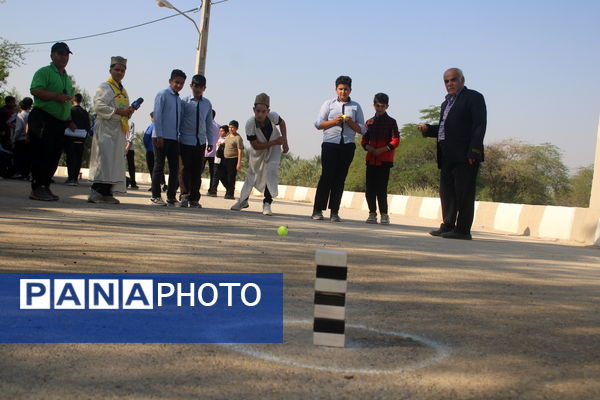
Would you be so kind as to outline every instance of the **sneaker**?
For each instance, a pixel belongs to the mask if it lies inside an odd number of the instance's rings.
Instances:
[[[90,203],[105,203],[107,202],[105,198],[109,196],[104,196],[97,191],[93,189],[91,189],[90,193],[88,196],[87,202]]]
[[[341,218],[340,218],[338,213],[336,212],[331,211],[330,216],[330,222],[341,222]]]
[[[324,220],[324,217],[322,211],[313,211],[313,213],[311,217],[314,220]]]
[[[381,217],[380,224],[385,225],[389,225],[390,223],[389,215],[387,214],[381,214]]]
[[[369,215],[366,221],[365,222],[369,224],[377,224],[377,213],[369,213]],[[383,219],[383,213],[382,215],[382,221]]]
[[[42,201],[54,201],[56,200],[52,195],[47,189],[45,186],[41,186],[37,188],[32,190],[31,194],[29,196],[30,199]]]
[[[180,206],[180,202],[178,200],[174,199],[167,199],[166,203],[168,207],[176,207]]]
[[[206,195],[210,197],[217,197],[217,193],[216,192],[208,191]]]
[[[201,204],[199,202],[195,201],[190,201],[189,204],[189,208],[202,208]]]
[[[236,198],[232,195],[230,195],[226,194],[225,196],[224,194],[224,199],[229,199],[233,200]]]
[[[241,211],[242,209],[250,207],[249,206],[248,201],[246,200],[243,201],[239,200],[229,209],[232,210],[237,211]]]
[[[166,204],[161,197],[158,197],[154,198],[154,197],[150,199],[150,205],[159,206],[166,206]]]
[[[135,190],[139,189],[139,186],[135,183],[131,183],[129,187],[131,188],[129,189],[133,189]]]
[[[268,203],[263,203],[263,215],[270,216],[272,215],[271,205]]]
[[[190,204],[190,203],[188,199],[187,195],[183,195],[185,196],[181,196],[180,203],[179,202],[179,207],[184,208],[189,208]]]
[[[114,195],[110,195],[108,196],[103,196],[104,200],[104,203],[111,204],[120,204],[120,201],[113,196]]]

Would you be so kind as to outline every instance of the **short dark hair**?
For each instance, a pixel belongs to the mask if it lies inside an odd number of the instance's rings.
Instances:
[[[77,103],[81,103],[83,100],[83,96],[79,93],[78,93],[74,95],[74,98]]]
[[[205,87],[206,85],[206,79],[203,75],[199,74],[197,74],[192,77],[191,84],[198,87]]]
[[[379,103],[387,105],[389,105],[389,97],[387,94],[383,93],[380,92],[380,93],[375,94],[373,102],[375,103]]]
[[[16,100],[14,96],[9,96],[11,95],[4,97],[4,101],[5,105],[9,104],[10,103],[16,103]]]
[[[182,77],[184,80],[188,78],[187,77],[186,74],[182,71],[178,69],[174,69],[171,73],[170,80],[171,80],[177,77]]]
[[[150,114],[150,117],[153,118],[154,118],[154,114],[153,110]]]
[[[33,104],[33,99],[29,97],[25,97],[20,103],[20,108],[24,110],[27,110],[31,108]]]
[[[225,132],[229,132],[229,126],[227,125],[224,125],[220,126],[220,129],[223,129]]]
[[[347,85],[350,89],[352,85],[352,79],[348,76],[340,76],[336,79],[335,83],[335,87],[339,86],[340,84],[345,85]]]
[[[238,121],[234,120],[231,120],[229,123],[229,125],[236,126],[234,127],[239,128],[239,124]]]

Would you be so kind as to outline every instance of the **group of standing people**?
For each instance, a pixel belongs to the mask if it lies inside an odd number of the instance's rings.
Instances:
[[[212,167],[208,195],[216,196],[216,186],[220,180],[226,188],[225,198],[233,200],[236,174],[240,169],[244,149],[237,121],[221,126],[215,123],[211,101],[204,97],[206,78],[202,75],[193,75],[190,86],[193,95],[181,99],[179,95],[187,77],[183,71],[176,69],[171,74],[168,87],[156,95],[151,125],[144,138],[152,180],[150,205],[199,208],[201,174],[207,161]],[[312,219],[324,220],[323,210],[330,209],[330,222],[341,222],[339,211],[346,177],[355,152],[355,136],[361,135],[361,145],[366,151],[366,198],[369,209],[368,223],[389,224],[387,188],[395,150],[401,142],[396,121],[388,115],[389,97],[384,93],[376,93],[373,102],[375,115],[366,122],[361,105],[351,99],[352,81],[349,76],[339,76],[335,82],[335,97],[324,102],[314,126],[323,133],[321,152],[322,171],[315,194]],[[461,69],[451,68],[444,72],[444,81],[448,94],[442,104],[439,123],[417,125],[423,136],[436,138],[443,222],[431,235],[454,239],[471,239],[470,231],[473,220],[476,176],[483,158],[483,140],[486,128],[486,106],[482,94],[465,87]],[[50,190],[50,181],[57,165],[65,127],[76,129],[76,122],[69,105],[73,95],[72,83],[65,70],[71,53],[66,43],[56,43],[51,50],[52,63],[36,72],[30,90],[34,98],[33,109],[29,115],[29,129],[32,146],[32,198],[38,200],[54,200],[58,198]],[[110,78],[98,87],[92,102],[97,115],[93,138],[89,177],[93,182],[88,201],[96,203],[120,203],[113,194],[125,191],[125,159],[122,155],[129,129],[129,120],[135,110],[122,83],[127,67],[127,60],[122,57],[112,57],[109,69]],[[252,116],[245,124],[246,137],[250,144],[248,170],[238,199],[230,209],[237,211],[249,207],[248,199],[253,188],[263,193],[263,214],[272,215],[271,205],[278,192],[278,172],[281,154],[289,151],[286,123],[280,115],[270,110],[270,97],[263,92],[255,97]],[[165,162],[169,165],[169,181],[164,182]],[[166,201],[162,199],[162,190],[166,188]],[[175,198],[180,187],[180,198]],[[381,215],[378,222],[377,206]]]

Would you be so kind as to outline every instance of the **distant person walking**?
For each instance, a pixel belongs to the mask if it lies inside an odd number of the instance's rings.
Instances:
[[[125,172],[125,158],[123,154],[125,147],[125,137],[129,130],[129,119],[135,110],[130,105],[128,93],[122,85],[122,81],[125,75],[127,66],[127,60],[119,56],[111,57],[109,73],[111,77],[97,88],[93,101],[93,106],[97,115],[93,138],[90,165],[90,178],[93,182],[88,199],[90,203],[103,203],[120,204],[119,200],[114,197],[114,192],[126,193]]]
[[[132,121],[129,126],[128,134],[126,135],[125,154],[129,176],[126,180],[126,186],[132,189],[139,189],[136,180],[135,153],[135,139],[136,135],[135,130],[135,125]]]
[[[64,150],[66,158],[68,177],[65,183],[71,186],[76,186],[79,184],[78,180],[81,167],[84,147],[86,137],[75,137],[66,135],[64,138]],[[85,130],[88,135],[90,133],[91,123],[89,114],[81,105],[83,100],[83,96],[77,92],[72,100],[73,106],[71,109],[71,117],[77,128],[78,129]]]
[[[60,42],[53,44],[51,50],[51,64],[41,68],[34,74],[29,91],[34,97],[34,104],[28,120],[32,154],[32,177],[30,198],[35,200],[50,201],[55,201],[59,199],[50,189],[51,180],[57,168],[63,149],[64,132],[67,127],[74,131],[77,127],[71,118],[71,102],[73,94],[72,82],[66,70],[71,52],[67,44]]]
[[[151,111],[150,116],[151,123],[145,130],[143,138],[143,142],[146,152],[146,161],[147,169],[151,178],[153,170],[154,164],[154,149],[152,141],[152,135],[154,128],[154,113]],[[166,191],[165,179],[163,174],[160,184],[162,187],[163,191]],[[152,191],[152,188],[149,188],[148,191]]]
[[[330,208],[330,222],[341,222],[339,211],[346,177],[355,152],[355,136],[366,132],[364,117],[361,106],[349,97],[352,90],[352,79],[348,76],[341,76],[336,79],[335,84],[336,97],[326,101],[322,104],[315,126],[318,130],[323,130],[323,142],[321,148],[321,160],[322,170],[315,195],[312,219],[317,220],[324,220],[323,210]]]
[[[15,130],[14,147],[14,163],[15,173],[11,178],[28,180],[30,175],[31,165],[31,149],[29,136],[27,132],[28,130],[28,120],[31,109],[33,103],[33,99],[29,97],[25,97],[20,103],[20,112],[17,114]]]
[[[465,79],[461,70],[457,68],[447,69],[442,77],[448,94],[441,106],[439,125],[419,124],[418,128],[424,136],[437,138],[437,161],[440,172],[440,194],[443,222],[439,229],[431,231],[431,235],[445,238],[470,240],[472,237],[470,232],[474,216],[474,207],[476,184],[476,179],[481,163],[484,159],[484,147],[483,142],[486,130],[487,118],[487,112],[484,97],[479,92],[469,89],[465,85]]]
[[[225,199],[236,199],[234,197],[237,172],[241,170],[241,165],[243,157],[243,151],[244,149],[243,140],[237,132],[239,128],[239,124],[237,120],[232,120],[227,127],[224,126],[220,128],[229,131],[224,141],[224,154],[220,161],[221,170],[224,171],[226,183],[226,190]]]

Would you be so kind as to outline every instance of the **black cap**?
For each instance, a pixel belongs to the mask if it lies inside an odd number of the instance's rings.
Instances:
[[[70,50],[67,44],[63,42],[58,42],[54,44],[51,49],[51,53],[58,52],[67,52],[71,54],[73,54]]]

